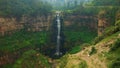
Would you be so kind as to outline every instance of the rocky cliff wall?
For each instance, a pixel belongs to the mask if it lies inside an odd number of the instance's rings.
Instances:
[[[51,16],[53,15],[48,15],[50,16],[41,16],[33,17],[23,16],[18,22],[18,19],[14,18],[6,18],[0,17],[0,35],[5,36],[3,35],[10,34],[15,31],[17,30],[24,29],[28,31],[38,31],[49,30],[50,25],[53,17]]]
[[[110,25],[106,18],[102,18],[104,19],[98,19],[98,36],[102,35],[105,29],[106,28]]]
[[[72,15],[70,16],[66,16],[64,20],[64,25],[66,26],[70,26],[74,24],[80,27],[85,26],[89,28],[96,29],[97,29],[97,18],[92,16],[82,16],[76,15]]]

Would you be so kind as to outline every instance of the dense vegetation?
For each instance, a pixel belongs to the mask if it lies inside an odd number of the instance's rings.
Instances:
[[[18,59],[15,63],[13,67],[16,68],[21,68],[25,67],[30,68],[43,68],[44,67],[51,68],[51,66],[49,62],[48,63],[48,58],[47,58],[41,54],[34,50],[31,50],[24,52],[21,58]]]
[[[38,53],[40,52],[44,53],[41,51],[45,49],[44,48],[43,46],[45,46],[48,41],[48,36],[47,32],[28,32],[22,31],[18,31],[13,34],[9,36],[4,37],[0,37],[0,55],[1,57],[7,55],[5,54],[10,54],[14,56],[15,57],[17,56],[17,60],[13,62],[17,62],[14,64],[9,64],[2,67],[5,68],[13,68],[14,65],[14,68],[28,67],[31,68],[29,67],[34,67],[36,65],[39,67],[50,67],[49,62],[48,64],[47,58],[44,58],[46,57]],[[17,55],[15,55],[16,52]],[[48,65],[48,66],[46,65],[47,63]],[[16,58],[12,58],[15,59],[16,59]],[[11,57],[10,59],[12,59]],[[30,60],[31,58],[31,62]],[[29,63],[30,62],[32,63]],[[39,62],[41,63],[38,63]],[[33,63],[35,64],[32,64]]]
[[[106,0],[108,1],[102,0],[94,0],[92,1],[95,6],[120,6],[120,1],[118,0],[112,1],[114,0]]]
[[[51,5],[47,4],[49,3],[44,3],[40,0],[0,0],[0,16],[7,17],[20,17],[24,15],[30,15],[34,16],[39,15],[46,15],[50,13],[52,8]]]
[[[90,29],[83,27],[78,29],[78,30],[73,28],[72,26],[72,30],[66,30],[64,31],[65,37],[65,43],[64,47],[68,50],[69,50],[70,53],[75,53],[81,50],[84,46],[84,44],[82,43],[92,43],[91,42],[97,35],[98,34],[94,31],[90,31]],[[81,43],[82,44],[83,44],[82,46]],[[79,46],[80,44],[81,46]],[[78,27],[77,26],[77,28],[78,28]],[[83,30],[83,28],[84,28],[84,29]],[[69,45],[69,46],[68,47],[68,45]]]
[[[39,47],[39,48],[46,44],[48,41],[47,42],[48,37],[47,39],[48,36],[46,32],[34,32],[36,33],[31,32],[19,31],[17,32],[16,32],[13,34],[9,36],[4,37],[0,37],[0,47],[1,45],[0,51],[3,52],[14,52],[23,48],[30,48],[34,49],[35,47]]]
[[[53,13],[52,12],[52,11],[56,11],[56,9],[62,10],[63,12],[63,24],[65,20],[71,21],[74,23],[69,26],[64,26],[62,27],[64,35],[65,40],[64,45],[61,50],[63,51],[63,54],[68,53],[60,59],[60,68],[62,68],[68,64],[69,59],[75,59],[68,55],[70,54],[74,54],[79,52],[83,50],[87,47],[91,47],[90,52],[88,49],[88,54],[87,58],[96,54],[99,52],[96,46],[99,43],[105,42],[111,39],[115,39],[115,42],[109,46],[110,50],[108,52],[102,53],[108,62],[107,64],[109,68],[119,68],[120,66],[120,54],[119,56],[120,50],[120,39],[116,38],[120,32],[120,0],[92,0],[88,1],[80,0],[81,1],[79,4],[77,3],[79,0],[70,1],[63,6],[58,7],[54,6],[54,9],[48,2],[44,2],[41,0],[0,0],[0,17],[14,17],[19,19],[23,16],[28,16],[35,17],[39,15],[40,16],[46,16]],[[49,37],[51,36],[49,31],[33,32],[28,32],[24,30],[19,30],[21,31],[16,31],[11,35],[2,37],[1,35],[0,38],[0,57],[4,57],[8,60],[10,56],[5,56],[10,54],[14,56],[18,55],[12,63],[1,66],[3,68],[51,68],[52,63],[49,63],[49,61],[48,57],[43,56],[45,55],[51,57],[56,56],[53,54],[55,51],[56,45],[49,41],[53,40]],[[88,25],[89,24],[93,24],[89,22],[94,22],[94,24],[95,24],[99,23],[97,19],[105,19],[109,27],[104,27],[104,33],[100,36],[96,37],[97,35],[97,28],[93,28]],[[83,60],[79,59],[76,61],[81,61],[78,65],[79,68],[89,68],[87,63]],[[72,19],[68,17],[71,16],[78,16],[78,17]],[[85,25],[78,25],[82,23],[85,23]],[[80,15],[82,17],[84,18],[79,18]],[[53,65],[58,63],[52,62],[54,63]],[[56,37],[54,32],[53,35]],[[23,27],[27,27],[27,24],[26,26]],[[56,43],[55,41],[52,42]],[[59,2],[63,3],[60,1],[59,1]]]

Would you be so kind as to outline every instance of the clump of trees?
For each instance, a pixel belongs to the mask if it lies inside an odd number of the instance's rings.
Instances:
[[[23,15],[29,15],[33,16],[40,15],[45,15],[49,14],[50,11],[51,13],[52,7],[50,4],[42,2],[41,0],[0,0],[0,16],[5,17],[21,17]]]
[[[93,0],[92,3],[96,6],[120,6],[120,0]]]

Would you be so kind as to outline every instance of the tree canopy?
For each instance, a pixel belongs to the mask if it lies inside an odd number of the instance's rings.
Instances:
[[[120,6],[120,0],[94,0],[92,1],[95,6]]]
[[[52,8],[51,5],[50,5],[47,3],[43,3],[42,1],[38,0],[0,0],[0,16],[9,17],[21,17],[23,15],[35,15],[33,16],[38,15],[46,15],[50,12]]]

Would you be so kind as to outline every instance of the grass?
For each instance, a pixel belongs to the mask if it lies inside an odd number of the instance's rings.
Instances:
[[[110,50],[111,51],[115,51],[119,49],[120,47],[120,39],[117,39],[117,40],[112,46]]]
[[[91,45],[87,43],[84,43],[84,44],[73,47],[69,52],[70,54],[74,54],[79,52],[83,49],[85,49],[83,48]]]
[[[106,56],[109,63],[108,64],[108,68],[120,68],[120,53],[119,55],[120,51],[120,48],[115,51],[107,53],[107,56]]]
[[[88,68],[87,63],[84,61],[83,61],[79,64],[79,68]]]
[[[73,60],[68,58],[70,56],[67,54],[58,60],[60,60],[60,65],[59,66],[60,68],[64,68],[67,64],[69,60]],[[88,68],[87,64],[84,60],[80,59],[79,58],[80,62],[78,65],[72,65],[71,63],[70,67],[71,65],[73,66],[69,68]]]
[[[102,42],[112,39],[116,40],[115,41],[114,43],[110,45],[110,49],[109,52],[105,53],[105,57],[107,58],[108,66],[108,68],[120,68],[120,53],[119,55],[120,51],[120,39],[116,37],[118,37],[118,34],[120,34],[119,30],[118,32],[114,33],[111,35],[105,38],[100,42]]]
[[[69,51],[71,52],[68,53],[73,54],[74,54],[80,51],[81,51],[81,47],[80,46],[76,46],[72,48],[73,49]]]
[[[108,36],[103,37],[105,36],[100,36],[95,38],[92,43],[94,44],[94,45],[98,43],[107,41],[111,39],[116,39],[116,35],[117,37],[118,35],[120,32],[120,31],[117,32],[112,34]]]
[[[112,46],[109,53],[108,52],[109,55],[107,57],[109,61],[112,61],[110,62],[109,62],[108,67],[111,68],[120,68],[120,53],[119,55],[120,51],[120,39],[117,39],[116,41]]]
[[[61,58],[60,59],[60,68],[64,68],[66,65],[68,61],[68,57],[69,57],[67,54]]]

